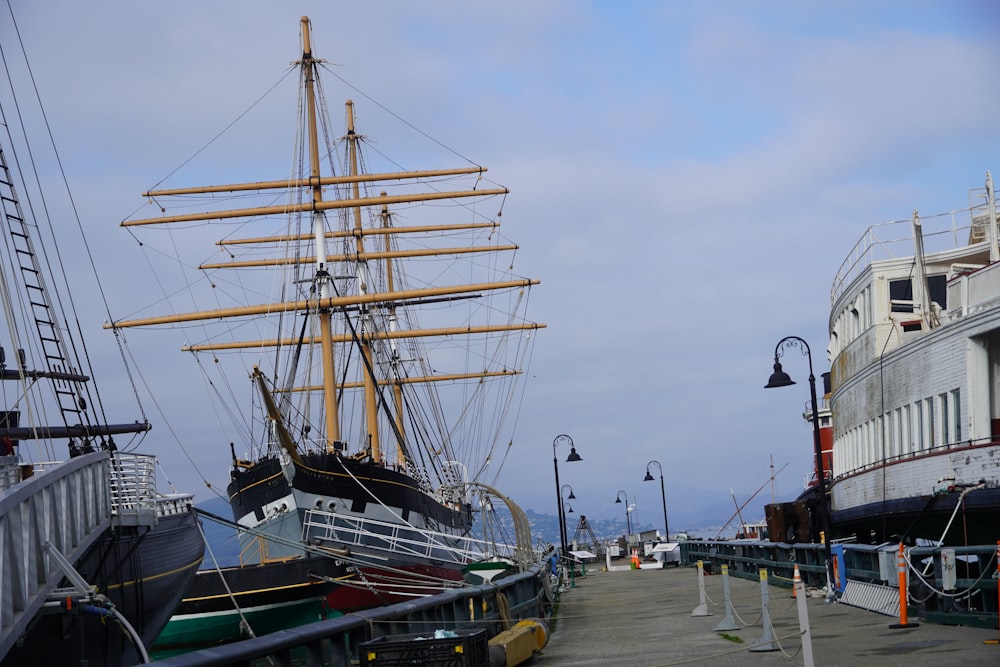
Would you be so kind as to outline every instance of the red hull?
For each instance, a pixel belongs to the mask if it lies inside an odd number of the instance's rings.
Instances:
[[[444,580],[450,582],[461,582],[463,578],[461,571],[449,568],[420,565],[395,566],[394,571],[388,571],[378,568],[360,568],[360,574],[356,573],[353,577],[326,596],[327,608],[343,613],[388,605],[438,593],[445,589],[441,585],[434,585],[433,580]]]

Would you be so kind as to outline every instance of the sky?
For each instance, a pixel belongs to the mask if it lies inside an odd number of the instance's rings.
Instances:
[[[1000,8],[988,0],[820,2],[624,2],[514,0],[502,3],[372,1],[363,3],[230,1],[92,2],[10,0],[81,217],[93,241],[98,268],[117,276],[107,295],[113,312],[132,280],[113,273],[130,249],[130,237],[117,224],[142,204],[141,195],[272,84],[298,54],[299,16],[313,21],[314,52],[374,99],[490,170],[491,178],[511,189],[503,210],[506,235],[518,242],[521,272],[540,279],[528,316],[547,325],[537,338],[514,441],[497,486],[525,508],[554,514],[553,440],[569,434],[583,460],[560,465],[560,481],[575,490],[574,512],[604,519],[622,514],[616,492],[624,490],[642,524],[663,525],[659,483],[642,481],[650,460],[662,466],[672,532],[730,495],[742,502],[755,492],[770,501],[772,470],[776,495],[793,498],[812,466],[811,426],[801,418],[808,399],[808,361],[787,354],[784,368],[799,384],[765,392],[777,341],[792,334],[808,341],[817,378],[829,368],[826,352],[831,282],[846,254],[871,224],[968,207],[968,189],[982,187],[986,171],[1000,168],[1000,136],[997,132]],[[156,451],[174,487],[206,499],[228,483],[229,448],[208,428],[182,355],[163,349],[139,363],[161,388],[149,416],[164,444]],[[94,293],[93,337],[100,337],[106,309]],[[0,35],[6,48],[14,36],[5,6]],[[260,150],[272,139],[260,128]]]

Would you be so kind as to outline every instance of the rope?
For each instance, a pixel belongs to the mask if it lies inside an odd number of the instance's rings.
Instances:
[[[199,520],[197,523],[202,539],[214,565],[214,568],[219,575],[221,580],[234,607],[240,617],[240,628],[248,633],[250,637],[256,637],[249,623],[234,596],[227,581],[223,575],[210,543],[203,529],[202,523]]]
[[[498,590],[496,593],[496,601],[498,610],[500,615],[504,630],[509,630],[513,625],[510,610],[509,602],[505,594]]]

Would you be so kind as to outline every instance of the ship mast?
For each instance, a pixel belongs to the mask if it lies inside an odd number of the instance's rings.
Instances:
[[[365,304],[361,304],[362,334],[359,341],[364,371],[364,398],[368,443],[371,449],[372,459],[378,463],[382,460],[378,428],[377,388],[375,384],[371,346],[367,332],[373,330],[371,309]],[[352,100],[347,100],[345,104],[347,120],[347,136],[349,159],[349,176],[359,175],[358,154],[358,143],[360,139],[355,130],[355,120]],[[361,206],[354,206],[352,210],[355,235],[355,249],[359,257],[364,256],[364,245],[362,233],[363,225]],[[366,261],[360,259],[356,264],[358,289],[359,296],[367,295],[372,284]],[[351,184],[353,200],[360,200],[360,185],[355,179]]]
[[[406,459],[402,441],[404,431],[402,385],[400,369],[400,360],[398,346],[395,340],[390,338],[389,342],[391,351],[392,377],[392,388],[395,410],[396,428],[400,441],[397,445],[397,460],[400,465],[405,464]],[[394,284],[390,241],[391,235],[387,233],[384,237],[387,288],[390,292],[395,290]],[[390,333],[398,333],[398,322],[395,303],[389,305],[389,325]],[[391,225],[391,218],[387,206],[383,205],[381,211],[382,229],[388,229]]]
[[[316,314],[320,327],[326,447],[328,452],[334,452],[334,442],[340,440],[337,397],[335,386],[335,375],[330,308],[322,304],[333,296],[332,278],[326,269],[325,214],[316,204],[322,202],[322,187],[320,183],[320,166],[315,93],[315,70],[318,65],[311,52],[309,19],[303,15],[301,22],[303,46],[302,67],[305,78],[306,107],[308,122],[308,137],[313,210],[312,221],[316,252],[316,280],[320,301],[317,305]]]

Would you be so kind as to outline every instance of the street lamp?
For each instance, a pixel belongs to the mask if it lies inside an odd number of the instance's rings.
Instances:
[[[576,450],[571,437],[565,434],[561,434],[556,436],[553,442],[553,459],[555,475],[555,483],[557,491],[557,503],[560,533],[561,549],[561,555],[565,556],[567,550],[565,525],[561,489],[559,482],[558,461],[556,454],[556,447],[560,444],[564,444],[569,445],[571,450],[565,462],[574,462],[582,460]]]
[[[800,344],[808,360],[809,370],[808,380],[810,389],[815,463],[817,474],[817,483],[819,495],[819,505],[820,523],[823,534],[825,565],[827,580],[827,602],[833,598],[832,580],[832,558],[830,542],[829,512],[825,478],[825,467],[823,463],[817,398],[811,351],[805,340],[796,336],[787,336],[779,341],[775,349],[773,372],[764,388],[771,388],[789,386],[796,383],[782,369],[779,359],[782,354],[782,346],[793,348]]]
[[[660,474],[661,496],[662,502],[664,523],[665,527],[665,536],[668,543],[670,538],[665,498],[665,491],[662,466],[658,461],[654,460],[647,463],[645,478],[642,481],[653,481],[654,479],[650,472],[650,465],[656,464]]]
[[[576,499],[572,486],[568,484],[563,484],[560,488],[560,494],[565,506],[565,500]],[[568,525],[564,514],[563,523],[561,529],[562,530],[561,537],[562,544],[569,545],[568,534]],[[569,496],[564,496],[566,489],[569,489]],[[566,514],[572,512],[571,508]]]
[[[616,499],[616,504],[622,503],[622,495],[625,495],[626,515],[626,525],[627,529],[626,540],[627,544],[630,544],[630,538],[632,531],[630,517],[630,509],[626,492],[623,490],[619,490]]]

